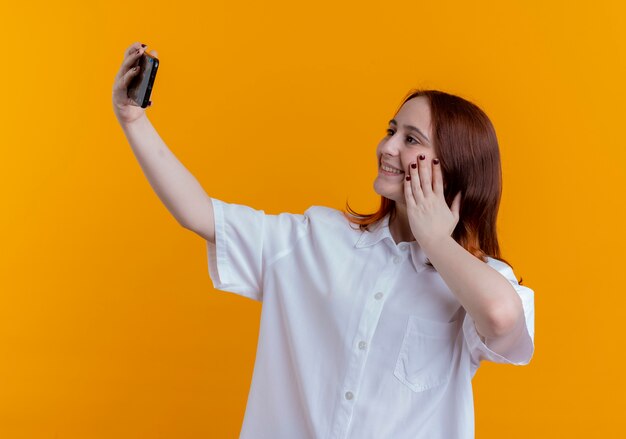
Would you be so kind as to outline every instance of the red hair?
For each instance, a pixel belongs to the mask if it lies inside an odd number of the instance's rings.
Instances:
[[[462,191],[458,222],[452,234],[453,239],[470,253],[485,263],[487,255],[513,266],[502,258],[497,236],[496,221],[502,193],[502,175],[499,148],[495,130],[487,115],[476,105],[460,97],[436,90],[412,89],[405,97],[396,112],[410,99],[420,96],[426,97],[429,103],[433,133],[432,143],[441,167],[443,178],[446,183],[444,190],[444,197],[449,207],[457,192]],[[346,200],[346,211],[342,212],[350,222],[358,225],[360,230],[369,232],[368,226],[381,220],[387,214],[395,215],[395,201],[382,196],[379,210],[371,214],[361,214],[353,210]],[[434,268],[431,261],[426,264]]]

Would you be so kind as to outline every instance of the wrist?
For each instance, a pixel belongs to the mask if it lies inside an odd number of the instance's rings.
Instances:
[[[124,131],[126,131],[142,125],[146,123],[147,121],[147,116],[144,112],[141,116],[131,121],[126,121],[118,117],[118,121]]]
[[[420,245],[424,251],[428,254],[431,249],[436,248],[440,246],[449,239],[453,239],[451,236],[447,235],[446,236],[442,235],[436,235],[434,236],[430,236],[420,242]]]

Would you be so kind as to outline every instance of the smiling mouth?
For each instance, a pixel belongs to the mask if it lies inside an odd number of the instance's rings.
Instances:
[[[386,165],[381,162],[379,168],[385,175],[400,175],[404,174],[404,172],[391,167]]]

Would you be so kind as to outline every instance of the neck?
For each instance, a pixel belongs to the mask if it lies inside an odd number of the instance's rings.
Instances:
[[[400,242],[406,242],[415,241],[415,239],[410,228],[406,206],[407,205],[396,202],[395,205],[395,215],[392,211],[389,222],[389,226],[390,232],[397,245]]]

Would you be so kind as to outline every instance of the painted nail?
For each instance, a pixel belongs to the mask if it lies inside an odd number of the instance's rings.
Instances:
[[[416,163],[412,163],[411,166],[414,170],[417,166],[417,164]]]
[[[424,160],[425,159],[425,155],[421,154],[420,153],[419,158],[420,160]]]
[[[141,44],[142,47],[146,47],[148,45],[144,44]]]
[[[439,161],[436,157],[434,160],[433,158],[433,162],[434,164],[438,164],[439,162]]]
[[[411,180],[411,176],[407,175],[406,177],[406,181],[410,181]]]

